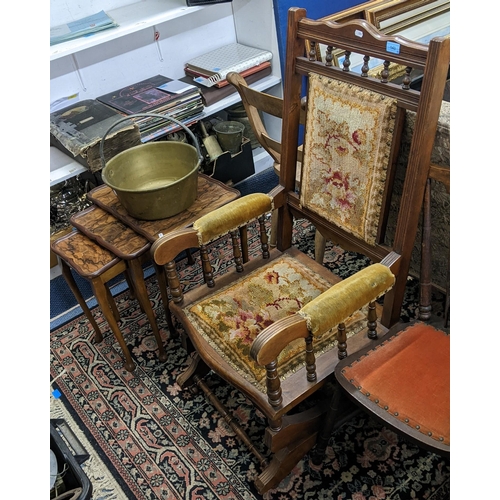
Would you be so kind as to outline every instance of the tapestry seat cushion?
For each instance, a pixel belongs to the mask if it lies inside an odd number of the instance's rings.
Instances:
[[[418,322],[399,332],[340,370],[340,376],[351,384],[375,405],[385,410],[403,423],[446,444],[450,444],[450,340],[448,335],[427,324]]]
[[[360,87],[317,75],[311,74],[309,78],[308,105],[300,197],[301,204],[371,245],[375,245],[387,171],[389,163],[396,116],[396,100],[383,95]]]
[[[250,351],[253,341],[262,330],[278,320],[296,312],[331,286],[328,281],[285,253],[268,264],[215,293],[183,309],[184,312],[208,343],[243,377],[265,394],[266,388],[266,370],[250,357]],[[281,381],[304,365],[304,339],[298,339],[285,348],[278,359],[278,372]],[[315,352],[324,352],[336,347],[336,328],[313,339]],[[346,331],[349,337],[366,327],[366,310],[361,310],[354,314],[346,324]]]

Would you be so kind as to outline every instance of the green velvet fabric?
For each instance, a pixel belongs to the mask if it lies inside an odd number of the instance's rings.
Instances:
[[[373,301],[392,287],[396,278],[388,267],[380,263],[376,263],[343,280],[307,304],[298,312],[307,322],[308,328],[313,335],[320,335],[341,323],[346,321],[352,314]]]
[[[197,231],[200,244],[206,244],[218,237],[238,228],[261,215],[272,210],[273,208],[272,198],[266,194],[260,193],[253,193],[238,199],[215,210],[200,218],[193,224],[193,228]]]

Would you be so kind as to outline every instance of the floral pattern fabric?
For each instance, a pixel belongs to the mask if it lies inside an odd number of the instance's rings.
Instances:
[[[283,255],[264,268],[253,273],[221,291],[185,309],[185,313],[207,341],[244,377],[265,392],[266,370],[250,358],[250,351],[253,341],[263,329],[280,319],[293,314],[328,288],[328,282],[289,256]],[[278,359],[279,374],[282,379],[305,363],[305,347],[303,339],[297,339],[285,348]],[[336,345],[336,328],[318,339],[314,339],[315,351],[330,349]],[[366,324],[366,313],[356,313],[347,325],[348,337],[357,332]]]
[[[396,113],[396,100],[349,84],[311,74],[309,78],[308,104],[300,196],[302,205],[318,213],[326,219],[340,226],[350,233],[372,245],[376,240],[380,213],[391,149],[392,134],[394,130]]]

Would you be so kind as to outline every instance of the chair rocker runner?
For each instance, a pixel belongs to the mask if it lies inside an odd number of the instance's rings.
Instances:
[[[191,364],[176,380],[182,388],[200,387],[236,433],[252,450],[263,469],[254,482],[261,493],[277,486],[313,446],[326,409],[319,391],[325,390],[339,360],[370,345],[376,337],[382,338],[399,317],[430,161],[430,157],[449,60],[449,40],[433,39],[428,46],[383,34],[363,20],[341,24],[308,20],[304,9],[292,8],[289,12],[279,185],[268,194],[256,193],[240,198],[198,219],[191,228],[175,231],[155,241],[150,251],[156,264],[165,267],[171,294],[170,309],[187,336],[185,346],[191,350]],[[425,70],[421,92],[367,76],[366,68],[359,74],[333,66],[328,56],[325,64],[305,55],[305,41],[319,43],[351,53],[357,52],[408,66]],[[306,218],[330,240],[367,255],[373,263],[343,280],[292,245],[294,221]],[[211,392],[202,378],[211,370],[246,396],[268,420],[263,444],[254,442]],[[406,108],[418,112],[394,240],[391,247],[384,240],[384,229],[391,192],[392,170]],[[174,258],[186,248],[198,248],[205,284],[184,294]],[[210,243],[227,241],[234,255],[234,270],[218,275],[211,264]],[[307,79],[307,99],[300,193],[295,190],[302,82]],[[243,262],[238,237],[242,226],[260,234],[261,255]],[[277,248],[269,248],[265,215],[277,209]]]

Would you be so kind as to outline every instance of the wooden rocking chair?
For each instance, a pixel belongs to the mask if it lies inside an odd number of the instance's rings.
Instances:
[[[258,193],[247,195],[197,220],[192,226],[157,239],[151,249],[154,262],[165,266],[172,298],[169,307],[187,335],[185,346],[192,351],[190,365],[176,380],[182,388],[200,387],[241,439],[250,447],[263,469],[254,482],[261,493],[277,486],[315,443],[319,425],[325,413],[324,397],[318,397],[341,359],[347,356],[346,344],[349,337],[349,353],[356,352],[383,335],[398,321],[424,192],[449,59],[449,40],[433,39],[428,46],[384,35],[367,22],[358,20],[339,24],[306,19],[306,9],[294,8],[289,10],[279,185],[269,194]],[[294,225],[296,219],[307,219],[329,239],[368,256],[374,263],[343,280],[292,245]],[[203,378],[211,370],[240,391],[266,416],[268,422],[263,443],[254,443],[212,393]],[[384,230],[391,192],[391,174],[406,108],[416,111],[417,115],[393,247],[384,243]],[[183,293],[174,258],[184,249],[198,247],[206,285]],[[409,67],[403,87],[367,76],[369,56]],[[263,256],[242,261],[238,229],[249,224],[257,218]],[[234,254],[235,270],[218,276],[211,263],[210,243],[227,241]],[[302,82],[308,86],[300,193],[295,190]],[[277,248],[269,249],[265,215],[278,209]],[[425,70],[421,92],[409,89],[411,67]],[[359,74],[349,70],[349,53],[363,53],[366,63]],[[333,49],[345,50],[344,68],[335,67],[330,56]],[[315,60],[315,43],[328,45],[326,63]],[[305,55],[305,40],[312,44],[311,57]]]

